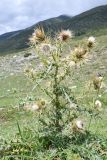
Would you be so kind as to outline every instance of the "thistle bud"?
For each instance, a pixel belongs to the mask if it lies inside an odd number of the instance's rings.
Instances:
[[[34,111],[32,112],[37,111],[40,109],[39,105],[35,104],[34,103],[31,107],[31,111]]]
[[[86,57],[87,51],[88,50],[82,47],[76,47],[72,53],[71,51],[71,57],[72,61],[74,61],[76,63],[81,61],[85,59]]]
[[[87,46],[90,48],[92,48],[94,46],[95,42],[95,37],[92,36],[88,38]]]
[[[40,109],[41,109],[45,108],[46,102],[45,100],[38,100],[37,103]]]
[[[62,30],[58,35],[58,39],[61,41],[66,41],[71,38],[73,37],[73,33],[69,30]]]
[[[73,122],[72,127],[73,131],[76,132],[80,132],[84,130],[84,122],[81,120],[77,120]]]
[[[95,90],[99,90],[101,87],[101,85],[103,78],[100,74],[98,74],[94,77],[93,82],[93,83]]]
[[[29,39],[31,44],[33,45],[37,43],[42,42],[44,41],[46,37],[44,32],[43,28],[36,28],[38,29],[34,30],[34,32],[30,38]]]
[[[95,107],[97,111],[102,111],[102,105],[101,101],[97,100],[95,102]]]

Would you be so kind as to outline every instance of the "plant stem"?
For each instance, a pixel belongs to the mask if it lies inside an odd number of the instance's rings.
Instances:
[[[55,67],[54,81],[54,88],[53,86],[54,90],[55,100],[54,99],[55,111],[55,115],[56,115],[55,119],[55,123],[56,129],[57,131],[61,131],[60,121],[61,117],[60,108],[59,92],[59,88],[58,90],[59,87],[59,84],[57,76],[58,76],[58,72],[59,68],[58,64],[56,62]]]

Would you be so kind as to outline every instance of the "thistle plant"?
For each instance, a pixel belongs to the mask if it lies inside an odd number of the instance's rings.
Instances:
[[[73,46],[68,46],[68,41],[70,41],[74,36],[73,32],[69,30],[62,30],[61,32],[57,33],[55,37],[52,39],[51,38],[46,36],[44,31],[43,28],[39,28],[34,31],[34,32],[30,38],[30,43],[31,47],[39,57],[41,65],[41,68],[37,69],[36,72],[32,72],[32,70],[28,71],[28,69],[26,72],[32,79],[36,84],[32,90],[36,90],[38,86],[48,97],[49,102],[46,108],[48,111],[48,116],[49,122],[47,125],[49,129],[53,132],[58,133],[62,133],[63,131],[66,127],[67,126],[71,124],[71,129],[73,133],[73,131],[80,132],[84,130],[84,122],[80,119],[79,121],[79,107],[76,103],[76,99],[72,94],[72,90],[70,85],[68,84],[72,82],[71,78],[75,72],[75,69],[80,65],[87,59],[90,54],[91,51],[95,44],[95,38],[90,36],[87,40],[86,39],[82,45],[79,45],[72,50],[67,52],[69,53],[68,54],[64,54],[64,48],[66,47],[70,48]],[[47,88],[45,84],[45,82],[50,82],[50,86]],[[95,83],[93,82],[93,83],[95,87]],[[43,109],[42,107],[39,108]],[[44,85],[41,84],[44,83]],[[37,105],[36,108],[38,108]],[[46,124],[46,122],[43,123]],[[46,120],[41,120],[44,121]]]
[[[35,116],[33,121],[36,121],[37,129],[26,128],[22,131],[18,122],[17,123],[19,133],[15,138],[15,140],[10,142],[7,148],[7,142],[4,142],[2,151],[1,153],[2,157],[4,156],[14,159],[33,159],[37,160],[38,159],[42,160],[47,159],[54,160],[85,159],[101,159],[106,156],[106,140],[98,138],[97,136],[90,133],[90,129],[92,118],[96,117],[102,110],[102,102],[100,101],[98,96],[100,91],[103,78],[99,73],[93,79],[91,84],[96,93],[94,95],[91,103],[93,107],[82,108],[74,94],[73,93],[72,89],[76,86],[72,86],[73,78],[74,74],[79,70],[76,70],[82,66],[92,54],[92,50],[95,44],[95,37],[90,37],[82,42],[84,43],[76,45],[73,49],[69,42],[74,36],[73,32],[69,30],[63,30],[57,33],[54,38],[47,37],[43,29],[44,28],[37,28],[34,32],[30,38],[30,44],[31,48],[36,55],[38,55],[38,59],[39,67],[27,68],[25,69],[25,73],[32,81],[34,85],[31,92],[34,91],[36,92],[36,97],[32,99],[28,97],[31,103],[21,101],[20,105],[27,113],[32,112]],[[86,118],[88,118],[88,123],[86,126]],[[41,96],[39,92],[43,93]],[[65,48],[67,49],[65,54]],[[90,115],[90,118],[86,115]]]

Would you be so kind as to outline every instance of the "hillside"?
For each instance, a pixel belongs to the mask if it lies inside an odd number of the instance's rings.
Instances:
[[[40,22],[28,28],[18,31],[7,33],[0,36],[0,54],[2,54],[8,52],[12,52],[16,51],[21,50],[28,47],[28,39],[32,33],[34,29],[35,28],[39,26],[43,26],[43,27],[48,34],[52,34],[53,36],[53,33],[58,31],[62,28],[64,29],[68,29],[68,28],[74,31],[76,36],[78,36],[91,32],[91,33],[99,30],[107,28],[107,5],[102,6],[98,7],[97,7],[81,14],[73,17],[65,16],[67,15],[62,15],[58,17],[53,18],[43,21]]]

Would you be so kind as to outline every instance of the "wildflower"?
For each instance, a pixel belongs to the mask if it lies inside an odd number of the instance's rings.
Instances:
[[[102,74],[98,74],[94,77],[93,82],[93,83],[95,90],[99,90],[101,87],[102,82],[103,78],[101,75]]]
[[[34,30],[34,32],[30,38],[29,41],[30,39],[30,43],[34,45],[35,44],[39,42],[43,42],[45,39],[46,38],[43,28],[36,28],[38,29]]]
[[[101,101],[97,100],[95,102],[95,107],[97,110],[98,111],[102,111],[102,105]]]
[[[78,48],[77,46],[71,54],[71,58],[73,62],[74,61],[76,63],[80,61],[85,59],[86,57],[87,51],[88,50],[84,48],[79,46]]]
[[[73,37],[73,33],[69,30],[63,30],[59,33],[58,38],[60,41],[65,41]]]
[[[77,104],[73,103],[70,103],[70,109],[76,109],[77,108]]]
[[[31,35],[33,36],[29,38],[29,40],[30,44],[35,45],[37,41],[36,40],[35,36]]]
[[[45,108],[45,101],[43,100],[39,101],[35,102],[37,103],[30,104],[26,104],[24,107],[25,110],[28,111],[32,111],[33,112],[38,111],[44,108]]]
[[[51,52],[52,50],[52,48],[50,44],[44,43],[43,43],[40,48],[42,52],[47,53]]]
[[[39,100],[37,103],[37,104],[41,110],[42,109],[45,108],[46,102],[45,100]]]
[[[73,122],[72,127],[73,131],[76,132],[80,132],[84,130],[84,122],[81,120],[77,120]]]
[[[88,38],[88,41],[87,46],[90,48],[92,48],[95,43],[95,37],[92,36]]]
[[[40,109],[39,105],[35,104],[34,103],[31,107],[31,111],[36,111]]]
[[[82,120],[77,120],[76,123],[77,128],[79,129],[83,129],[84,125],[84,124]]]

